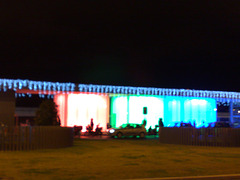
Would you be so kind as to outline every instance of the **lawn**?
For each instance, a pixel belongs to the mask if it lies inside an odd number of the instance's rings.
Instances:
[[[67,148],[42,150],[19,152],[0,152],[0,178],[29,179],[126,179],[159,177],[180,176],[204,175],[227,174],[233,174],[240,173],[240,148],[205,147],[160,144],[157,140],[128,139],[120,140],[116,139],[112,140],[85,140],[75,140],[74,146]]]

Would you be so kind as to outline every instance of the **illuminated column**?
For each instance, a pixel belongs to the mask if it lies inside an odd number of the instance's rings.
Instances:
[[[130,96],[129,101],[129,123],[133,123],[142,124],[143,121],[146,117],[147,124],[146,126],[147,130],[150,126],[155,129],[155,125],[158,125],[159,118],[163,118],[163,98],[159,96]],[[147,114],[144,114],[143,112],[143,108],[146,107],[147,109]]]
[[[159,118],[163,118],[163,99],[162,97],[152,96],[145,96],[129,95],[131,96],[126,96],[112,97],[111,100],[111,111],[110,115],[111,119],[110,121],[112,126],[118,127],[122,125],[123,124],[129,123],[133,123],[142,124],[142,123],[145,117],[147,121],[147,127],[148,129],[151,125],[153,129],[158,123]],[[145,116],[143,113],[143,108],[146,107],[148,112]]]
[[[175,124],[180,122],[181,120],[181,116],[182,112],[181,108],[181,97],[173,96],[166,96],[164,99],[164,126],[170,126],[170,127],[175,125]]]
[[[230,117],[230,123],[233,123],[233,102],[232,99],[229,103],[229,107]]]
[[[110,123],[112,127],[118,127],[122,125],[123,124],[127,123],[127,112],[128,114],[127,107],[127,97],[125,96],[121,96],[117,97],[111,97],[111,102]]]
[[[127,99],[127,123],[129,123],[129,115],[130,117],[129,112],[129,99],[130,99],[128,94]]]
[[[196,126],[199,127],[204,125],[205,127],[208,123],[215,122],[216,120],[216,100],[214,99],[206,98],[208,99],[198,98],[188,98],[190,99],[186,99],[184,103],[184,122],[189,122],[193,123],[194,120],[196,122]]]
[[[184,114],[185,114],[184,111],[185,113],[184,108],[184,98],[182,97],[180,97],[180,123],[182,120],[183,122],[185,117]]]
[[[114,110],[114,100],[117,98],[111,97],[110,98],[110,111],[109,122],[111,127],[116,127],[116,113],[115,115],[113,108]]]
[[[54,98],[54,102],[56,103],[58,111],[58,114],[61,122],[61,126],[67,126],[67,118],[68,102],[67,104],[68,95],[66,94],[57,94],[59,95],[55,95]]]
[[[168,98],[165,96],[163,101],[164,103],[163,111],[164,110],[163,116],[163,120],[164,126],[167,126],[169,121],[168,110],[169,110],[168,107]]]

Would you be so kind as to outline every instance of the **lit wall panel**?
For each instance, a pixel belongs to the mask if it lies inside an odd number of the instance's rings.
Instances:
[[[110,121],[112,126],[114,127],[118,127],[123,124],[128,123],[135,123],[142,124],[143,120],[146,119],[147,123],[147,128],[151,127],[154,128],[156,124],[157,126],[158,124],[159,118],[163,118],[163,100],[161,97],[153,96],[137,96],[131,95],[133,96],[127,96],[111,97],[111,116],[110,114],[111,119]],[[147,109],[147,114],[143,114],[143,108],[146,107]]]
[[[129,122],[132,123],[137,123],[141,124],[145,118],[147,122],[146,128],[148,129],[150,126],[154,129],[156,124],[157,126],[159,122],[159,118],[163,118],[163,99],[159,97],[151,96],[130,96],[129,99]],[[143,108],[146,107],[147,109],[147,114],[144,114],[143,112]]]
[[[175,126],[177,123],[178,125],[181,120],[182,116],[184,113],[182,106],[181,108],[182,101],[182,97],[171,97],[169,96],[164,98],[164,118],[163,120],[164,126],[169,127]]]
[[[123,124],[128,123],[128,98],[123,96],[121,97],[111,97],[111,110],[110,119],[110,123],[112,127],[118,127],[122,125]]]
[[[164,126],[171,127],[177,125],[175,126],[180,126],[180,122],[189,123],[193,125],[195,120],[196,127],[206,126],[209,123],[214,122],[217,120],[216,107],[216,101],[215,99],[207,98],[196,98],[182,97],[168,96],[164,98],[164,119],[163,117]]]
[[[67,122],[62,125],[65,126],[71,126],[71,127],[75,125],[79,126],[83,126],[83,131],[86,131],[86,126],[90,124],[91,117],[92,119],[93,117],[94,126],[94,130],[99,123],[99,126],[103,128],[103,131],[106,131],[106,125],[108,121],[109,117],[109,98],[108,96],[93,94],[69,94],[64,96],[58,95],[59,97],[55,98],[56,102],[59,106],[60,114],[63,118],[65,113],[65,122]],[[63,101],[60,97],[64,97],[64,102],[66,103],[60,103],[58,102]]]
[[[212,99],[192,98],[190,99],[186,99],[184,102],[184,122],[189,122],[192,124],[193,124],[195,120],[195,124],[196,122],[196,127],[207,126],[208,123],[214,122],[217,120],[216,105],[216,100]]]
[[[93,118],[95,127],[98,123],[102,127],[105,132],[106,126],[109,120],[109,108],[110,110],[110,124],[114,127],[118,127],[126,123],[142,123],[145,118],[147,121],[147,128],[151,127],[154,128],[159,123],[159,118],[163,119],[164,126],[172,127],[176,124],[179,126],[181,121],[182,122],[194,124],[194,120],[198,128],[211,122],[215,122],[217,118],[216,109],[216,100],[209,98],[192,98],[186,97],[164,96],[139,96],[135,95],[125,96],[119,96],[111,97],[110,103],[112,107],[109,107],[109,97],[107,96],[96,94],[89,94],[80,93],[76,94],[68,94],[56,95],[54,99],[58,106],[60,118],[63,126],[70,126],[79,125],[83,126],[83,131],[86,131],[86,126],[90,123],[90,119]],[[144,106],[147,110],[147,114],[143,113]]]

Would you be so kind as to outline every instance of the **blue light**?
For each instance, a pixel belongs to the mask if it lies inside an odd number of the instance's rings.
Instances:
[[[66,85],[65,84],[61,84],[62,86],[62,90],[61,90],[65,95]]]
[[[3,89],[5,93],[7,89],[6,86],[6,81],[4,81],[3,84]]]
[[[35,92],[37,89],[37,84],[35,82],[34,85],[33,84],[34,87]]]
[[[51,83],[51,84],[53,87],[53,91],[56,91],[56,84],[55,83]]]
[[[19,84],[18,88],[21,89],[22,89],[22,84],[23,84],[21,80],[18,80],[18,84]]]
[[[8,89],[12,89],[12,80],[7,80],[8,88]]]
[[[147,96],[149,95],[141,96],[133,96],[135,95],[126,96],[122,95],[117,97],[112,97],[111,104],[112,104],[111,109],[110,121],[115,128],[125,123],[137,123],[141,124],[144,118],[147,120],[147,124],[146,128],[150,127],[154,128],[158,123],[159,118],[162,118],[165,125],[171,127],[175,126],[180,126],[180,122],[187,123],[191,123],[192,125],[196,124],[196,127],[207,126],[208,123],[214,122],[217,120],[216,105],[216,100],[209,98],[198,98],[186,97],[168,96],[164,97],[158,96]],[[144,106],[148,108],[148,114],[144,115],[142,111]]]
[[[17,88],[17,84],[15,80],[13,83],[13,89],[15,92]]]
[[[164,119],[164,123],[168,124],[170,127],[175,125],[179,126],[180,122],[187,123],[191,123],[192,125],[196,124],[196,127],[207,126],[208,123],[215,122],[217,119],[217,115],[216,111],[217,103],[215,99],[207,98],[203,98],[181,97],[171,97],[169,96],[165,98],[164,113],[165,114]]]
[[[18,80],[10,79],[0,79],[0,90],[7,91],[8,89],[12,89],[15,91],[23,89],[28,90],[40,91],[44,94],[49,93],[47,94],[58,93],[67,93],[77,91],[81,92],[112,93],[124,94],[129,95],[129,94],[142,95],[177,96],[193,97],[214,98],[218,101],[223,102],[240,102],[240,92],[229,92],[217,91],[199,90],[177,89],[155,88],[150,87],[148,88],[144,87],[114,86],[93,85],[79,84],[77,89],[75,89],[76,84],[72,83],[66,83],[38,81],[25,80],[17,79]]]
[[[45,82],[43,82],[43,90],[45,94],[46,92],[47,83]]]

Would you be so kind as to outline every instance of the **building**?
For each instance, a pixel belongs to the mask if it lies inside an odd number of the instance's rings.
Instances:
[[[90,124],[90,120],[93,119],[95,127],[98,125],[102,127],[105,132],[108,123],[113,127],[117,127],[125,123],[142,123],[145,119],[147,122],[147,128],[151,127],[153,128],[159,123],[159,119],[162,119],[165,126],[179,126],[180,122],[184,122],[194,124],[198,127],[205,126],[209,123],[217,121],[222,116],[227,115],[217,111],[218,106],[226,103],[230,110],[228,113],[229,121],[236,124],[240,122],[240,110],[239,106],[240,100],[240,93],[236,92],[211,91],[205,90],[173,89],[145,87],[114,86],[104,85],[81,84],[67,83],[36,81],[16,79],[0,79],[0,83],[1,93],[0,102],[6,105],[6,97],[8,97],[12,110],[8,112],[9,116],[14,112],[13,101],[14,97],[26,97],[30,98],[34,93],[44,98],[48,97],[53,99],[58,106],[59,114],[62,126],[83,126],[83,131],[86,130],[86,126]],[[0,112],[5,120],[7,120],[9,125],[14,124],[13,120],[4,118],[3,112]]]

